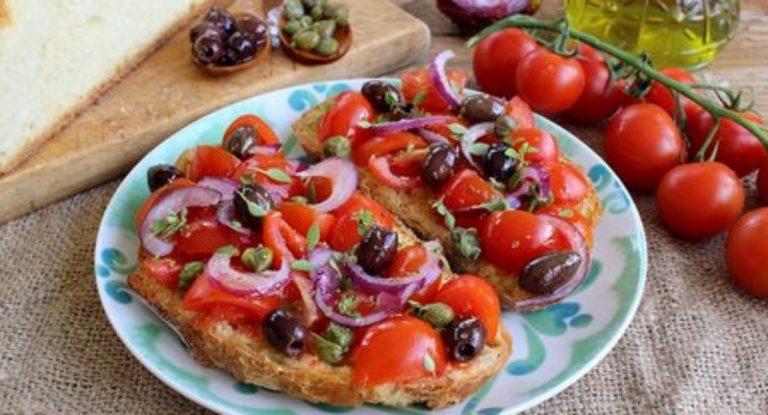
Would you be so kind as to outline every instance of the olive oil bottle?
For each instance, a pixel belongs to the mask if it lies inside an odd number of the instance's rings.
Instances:
[[[651,57],[657,67],[679,66],[691,69],[701,67],[712,61],[733,36],[738,22],[740,9],[738,0],[566,0],[566,14],[572,26],[587,32],[624,49],[635,52],[646,51]]]

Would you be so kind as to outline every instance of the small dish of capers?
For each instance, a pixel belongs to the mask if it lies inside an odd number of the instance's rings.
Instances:
[[[284,0],[279,21],[279,37],[285,53],[298,62],[309,64],[317,64],[328,63],[338,60],[346,54],[352,44],[352,34],[349,23],[349,10],[347,6],[330,3],[326,0]]]

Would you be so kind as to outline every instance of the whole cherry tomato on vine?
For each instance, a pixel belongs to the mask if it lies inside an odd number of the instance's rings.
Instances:
[[[573,58],[566,58],[544,48],[539,48],[525,56],[519,63],[516,69],[515,78],[518,94],[536,111],[548,114],[555,114],[566,110],[574,105],[583,91],[585,84],[585,75],[581,65]]]
[[[577,61],[582,67],[585,78],[585,86],[577,101],[565,113],[568,118],[577,123],[588,125],[594,125],[604,120],[617,111],[625,99],[625,94],[623,90],[624,84],[623,80],[612,80],[610,71],[603,57],[593,48],[585,44],[580,44]]]
[[[760,208],[745,214],[734,224],[729,233],[726,245],[726,260],[730,275],[734,282],[750,294],[759,298],[768,299],[768,208]]]
[[[707,149],[705,158],[709,159],[715,149],[717,149],[716,160],[728,165],[741,177],[748,175],[757,169],[762,161],[768,156],[765,146],[753,135],[743,127],[731,120],[723,118],[715,133],[712,142]],[[686,133],[691,142],[691,156],[695,156],[704,144],[710,132],[715,126],[715,121],[711,114],[705,111],[701,111],[689,119],[686,125]],[[740,113],[745,119],[762,124],[764,120],[752,113]]]
[[[473,53],[473,68],[476,80],[482,90],[492,95],[509,98],[513,97],[517,91],[514,74],[519,63],[527,54],[539,48],[535,40],[522,30],[515,28],[510,28],[495,33],[478,43]]]

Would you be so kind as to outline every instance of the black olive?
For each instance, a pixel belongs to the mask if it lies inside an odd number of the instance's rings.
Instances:
[[[237,53],[237,62],[244,62],[253,59],[257,52],[257,48],[255,43],[252,39],[250,35],[247,35],[240,31],[236,31],[229,37],[228,42],[229,47]]]
[[[235,18],[229,11],[215,7],[208,11],[204,18],[204,22],[212,24],[222,32],[226,36],[230,36],[235,30]]]
[[[358,264],[367,272],[371,274],[377,274],[385,270],[392,262],[397,254],[398,242],[398,234],[394,231],[377,226],[373,226],[366,233],[356,252]]]
[[[443,331],[442,336],[448,350],[449,356],[454,360],[460,362],[465,362],[470,360],[481,353],[486,343],[487,333],[486,329],[480,321],[475,317],[471,317],[460,320],[455,320]]]
[[[267,41],[267,25],[259,18],[253,15],[245,14],[238,18],[236,26],[236,31],[248,38],[252,42],[255,49],[255,53],[259,53],[264,47]]]
[[[361,92],[368,100],[377,111],[385,113],[390,111],[392,109],[403,104],[403,99],[398,90],[392,85],[385,82],[375,80],[366,82],[362,87]]]
[[[274,208],[274,203],[268,191],[263,187],[257,184],[245,184],[236,191],[234,199],[234,204],[237,215],[241,222],[246,226],[252,229],[258,228],[261,224],[265,214]]]
[[[221,58],[225,50],[225,46],[218,32],[209,30],[197,38],[192,48],[194,57],[201,63],[206,64],[210,64],[215,62]]]
[[[239,58],[240,60],[238,53],[234,49],[230,48],[226,48],[224,52],[221,56],[216,63],[217,66],[231,66],[240,63]]]
[[[195,26],[191,29],[189,34],[190,36],[190,41],[193,45],[197,39],[204,34],[208,32],[213,32],[221,37],[221,34],[216,26],[212,24],[207,22],[203,22]]]
[[[184,173],[175,166],[166,164],[151,166],[147,172],[147,180],[149,189],[153,192],[180,177],[184,177]]]
[[[521,273],[518,282],[520,287],[532,293],[542,295],[552,294],[572,279],[581,264],[583,260],[579,254],[573,251],[559,251],[546,254],[536,258],[526,264]]]
[[[517,159],[507,154],[507,150],[511,147],[505,143],[498,142],[490,145],[485,155],[484,160],[486,173],[490,176],[500,181],[505,181],[511,177],[515,172],[518,165]]]
[[[297,317],[292,313],[284,309],[276,309],[265,318],[262,324],[262,330],[267,341],[277,350],[291,357],[296,357],[300,354],[304,347],[307,334],[307,329],[302,325]]]
[[[433,186],[438,186],[452,177],[457,160],[457,154],[454,148],[447,144],[431,144],[425,157],[422,167],[422,177],[427,183]]]
[[[255,129],[251,126],[243,125],[234,130],[230,136],[225,138],[225,148],[231,153],[241,159],[247,159],[250,155],[250,150],[254,148],[257,144]]]
[[[486,122],[491,122],[495,120],[505,113],[505,105],[500,99],[485,95],[476,95],[465,98],[462,103],[461,110],[462,116],[473,123]]]

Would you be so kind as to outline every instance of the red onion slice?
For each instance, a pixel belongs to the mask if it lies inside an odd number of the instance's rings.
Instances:
[[[238,220],[234,204],[232,200],[228,201],[223,201],[219,203],[216,214],[218,222],[226,226],[236,232],[245,235],[251,235],[251,230],[242,225]]]
[[[451,140],[442,135],[438,133],[425,128],[420,128],[417,132],[419,136],[420,136],[425,140],[430,143],[447,144],[452,144]]]
[[[279,270],[269,270],[256,273],[239,271],[233,268],[230,263],[231,254],[221,253],[215,253],[205,266],[205,275],[214,283],[226,291],[236,295],[265,295],[273,293],[286,285],[290,280],[290,267],[287,261],[283,261]]]
[[[513,192],[509,193],[505,196],[509,207],[512,209],[518,209],[523,206],[524,202],[523,197],[529,193],[532,185],[537,183],[538,187],[538,193],[537,197],[542,200],[548,200],[550,192],[550,182],[549,173],[542,167],[538,165],[526,166],[521,171],[521,177],[518,186]]]
[[[318,245],[315,249],[310,252],[308,256],[308,260],[314,268],[319,268],[324,266],[328,264],[333,256],[333,252],[327,245],[323,244],[324,245]]]
[[[233,200],[235,191],[240,187],[240,183],[230,178],[216,177],[212,177],[208,176],[201,179],[197,184],[200,186],[212,189],[218,191],[222,196],[221,201],[229,201]]]
[[[150,210],[140,227],[140,238],[144,249],[152,255],[160,257],[171,253],[175,244],[174,242],[163,239],[156,235],[151,231],[152,225],[157,221],[166,218],[171,214],[180,212],[184,208],[212,206],[218,204],[222,197],[220,192],[205,187],[197,186],[191,186],[189,187],[179,188],[172,191],[156,203]]]
[[[410,275],[396,278],[384,278],[377,276],[373,276],[367,273],[357,264],[347,260],[343,265],[345,270],[352,279],[356,287],[367,294],[389,293],[398,296],[407,290],[412,293],[416,290],[429,285],[433,282],[441,275],[442,271],[440,259],[434,251],[437,247],[437,243],[432,241],[425,244],[425,248],[427,251],[427,257],[424,263],[417,271]]]
[[[461,100],[453,90],[445,71],[445,66],[448,60],[452,59],[456,55],[450,50],[446,50],[434,56],[436,57],[430,62],[428,70],[435,89],[442,99],[451,107],[455,109],[461,106]]]
[[[508,16],[512,14],[519,13],[530,5],[530,0],[451,0],[467,13],[479,16],[493,18],[500,18]]]
[[[520,311],[526,311],[535,310],[560,301],[576,289],[586,277],[590,266],[591,258],[589,249],[585,239],[579,230],[568,222],[560,218],[549,215],[540,215],[539,217],[545,220],[559,231],[563,233],[572,244],[572,248],[581,256],[582,262],[572,278],[553,293],[521,300],[513,304],[512,309]]]
[[[432,125],[451,123],[455,118],[448,116],[428,116],[419,118],[406,119],[395,121],[372,124],[367,128],[375,135],[384,134],[408,130],[421,128]]]
[[[460,145],[463,156],[475,169],[482,173],[483,171],[482,167],[474,160],[474,157],[471,153],[471,147],[476,141],[494,130],[494,123],[490,122],[482,122],[484,123],[479,123],[472,126],[463,134]]]
[[[332,193],[327,199],[320,203],[311,205],[319,212],[329,212],[343,205],[355,192],[357,188],[358,180],[357,172],[352,162],[348,160],[336,157],[332,157],[322,161],[297,174],[297,176],[304,178],[313,177],[324,177],[329,179],[332,184]]]

